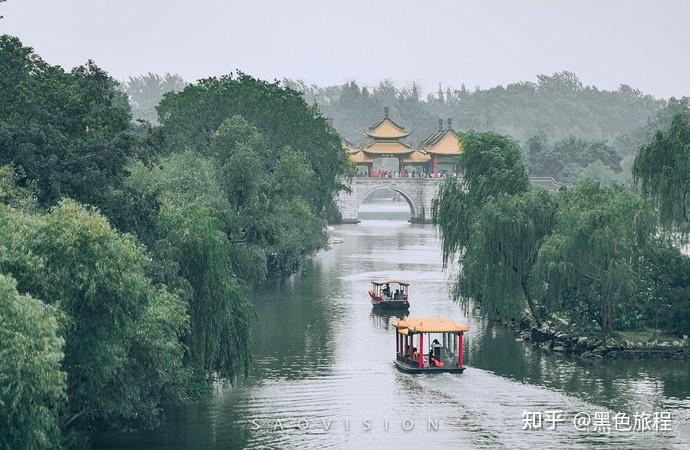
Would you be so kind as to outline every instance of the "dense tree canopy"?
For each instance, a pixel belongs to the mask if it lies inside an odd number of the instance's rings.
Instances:
[[[131,191],[153,197],[160,206],[152,218],[149,245],[160,264],[159,276],[167,285],[176,287],[188,299],[191,328],[183,338],[188,348],[187,359],[198,376],[206,378],[215,374],[228,378],[245,372],[249,366],[249,327],[251,311],[245,299],[247,279],[261,279],[265,273],[265,260],[258,254],[250,254],[234,247],[245,247],[244,243],[232,244],[227,232],[232,214],[231,205],[227,202],[215,166],[197,153],[187,151],[164,158],[151,168],[139,163],[131,167],[131,175],[126,182]],[[237,274],[251,274],[254,278],[237,278]]]
[[[568,314],[572,320],[595,320],[604,331],[609,332],[615,327],[624,329],[636,309],[636,296],[639,286],[638,272],[644,252],[648,246],[655,231],[656,218],[653,210],[632,189],[616,188],[606,189],[591,181],[584,181],[573,190],[560,193],[554,233],[543,242],[537,269],[544,284],[546,300]]]
[[[282,149],[287,146],[302,153],[311,166],[313,175],[301,188],[305,198],[317,214],[322,214],[332,203],[334,194],[340,187],[337,176],[343,173],[346,167],[346,155],[341,145],[339,137],[314,107],[309,107],[298,92],[283,87],[278,83],[268,83],[242,73],[216,78],[209,78],[187,86],[182,92],[166,94],[158,108],[159,116],[163,132],[172,151],[180,151],[188,147],[204,152],[212,143],[213,135],[225,120],[237,115],[241,116],[258,129],[266,139],[266,145],[272,149]]]
[[[69,403],[67,421],[71,422],[74,418],[100,420],[115,423],[156,424],[160,400],[175,391],[179,383],[182,348],[177,339],[187,327],[186,309],[180,299],[153,285],[146,275],[148,260],[146,253],[130,236],[121,235],[112,229],[103,217],[70,201],[62,201],[47,214],[27,214],[4,206],[0,212],[0,273],[11,274],[17,281],[18,289],[59,307],[60,334],[65,340],[65,357],[62,366],[67,375]],[[152,330],[151,334],[143,336],[143,330]]]
[[[501,317],[514,317],[527,305],[538,319],[528,286],[531,268],[536,259],[540,242],[550,230],[553,220],[553,209],[551,199],[544,191],[531,189],[518,146],[508,138],[491,133],[471,133],[463,135],[464,152],[459,159],[465,173],[464,180],[448,178],[442,187],[434,207],[435,222],[440,225],[444,258],[446,262],[459,255],[462,265],[457,293],[463,299],[479,299],[491,313]]]
[[[60,443],[59,419],[66,399],[64,374],[61,370],[64,341],[58,335],[58,326],[54,309],[35,299],[18,293],[15,282],[11,277],[0,274],[0,359],[0,443],[0,448],[31,448],[38,449],[58,448]]]
[[[545,135],[541,134],[529,138],[525,144],[525,152],[532,176],[545,177],[552,177],[561,182],[567,182],[571,183],[579,180],[586,169],[597,162],[615,173],[622,172],[621,162],[623,157],[604,141],[594,142],[572,137],[553,143],[549,143]]]
[[[676,332],[687,329],[687,321],[673,319],[673,312],[683,314],[688,306],[686,300],[678,300],[690,287],[686,274],[690,259],[668,244],[656,228],[657,219],[654,208],[631,188],[603,188],[596,182],[585,180],[572,189],[551,193],[527,186],[525,170],[514,145],[507,139],[484,133],[468,133],[464,153],[459,159],[467,174],[464,181],[451,178],[444,183],[434,207],[434,217],[440,228],[445,261],[459,258],[460,270],[455,293],[467,306],[471,300],[479,304],[486,315],[516,321],[526,309],[536,322],[557,318],[585,330],[595,326],[604,332],[663,324]],[[667,271],[674,271],[677,275],[667,276]]]
[[[11,163],[25,175],[26,182],[36,182],[38,199],[43,203],[51,204],[63,196],[68,196],[84,202],[99,205],[103,204],[107,186],[123,174],[122,170],[127,158],[135,152],[133,136],[129,131],[130,116],[126,99],[115,88],[115,82],[91,61],[68,72],[57,66],[50,66],[14,37],[3,35],[0,39],[0,150],[0,165]]]

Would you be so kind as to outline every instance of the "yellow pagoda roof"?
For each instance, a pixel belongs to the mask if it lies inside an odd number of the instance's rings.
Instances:
[[[391,323],[401,334],[420,333],[456,333],[469,331],[469,326],[458,322],[452,321],[439,317],[427,317],[417,318],[407,317],[402,319],[393,319]]]
[[[369,128],[369,131],[365,132],[367,136],[373,139],[401,139],[408,136],[412,133],[407,131],[387,116],[381,121]]]
[[[423,151],[418,150],[414,150],[414,151],[407,155],[402,158],[403,163],[426,163],[431,159],[431,155]]]
[[[401,142],[396,141],[390,142],[383,142],[377,141],[370,144],[362,150],[365,152],[376,154],[405,154],[415,151],[409,147],[405,144]]]
[[[462,143],[458,135],[453,130],[449,129],[434,136],[425,143],[424,150],[429,153],[440,155],[460,155],[462,152]]]
[[[349,152],[349,159],[353,164],[373,163],[372,157],[361,150],[356,150],[358,151]]]

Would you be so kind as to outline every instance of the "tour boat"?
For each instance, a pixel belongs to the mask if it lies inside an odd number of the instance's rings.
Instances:
[[[372,290],[369,290],[369,295],[371,299],[371,303],[376,307],[391,309],[408,309],[410,305],[408,298],[409,283],[397,280],[384,280],[380,281],[372,281]]]
[[[438,317],[417,318],[407,317],[402,319],[392,320],[391,325],[395,328],[396,344],[396,356],[394,363],[400,371],[411,373],[438,373],[442,372],[459,373],[464,372],[463,359],[463,334],[468,331],[470,326]]]

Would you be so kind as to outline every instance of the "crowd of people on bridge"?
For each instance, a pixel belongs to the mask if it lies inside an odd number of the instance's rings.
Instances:
[[[419,170],[413,169],[409,171],[403,169],[400,171],[386,171],[379,169],[377,170],[372,168],[369,172],[357,172],[355,177],[366,178],[444,178],[442,177],[453,175],[452,172],[444,170],[439,170],[435,173],[431,170],[423,169],[425,170]]]

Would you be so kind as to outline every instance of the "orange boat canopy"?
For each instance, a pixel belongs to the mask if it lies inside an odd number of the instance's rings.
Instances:
[[[390,322],[396,328],[398,333],[403,334],[426,333],[459,333],[469,331],[469,325],[456,322],[444,319],[440,317],[435,317],[417,318],[407,317],[403,319],[395,319]]]

